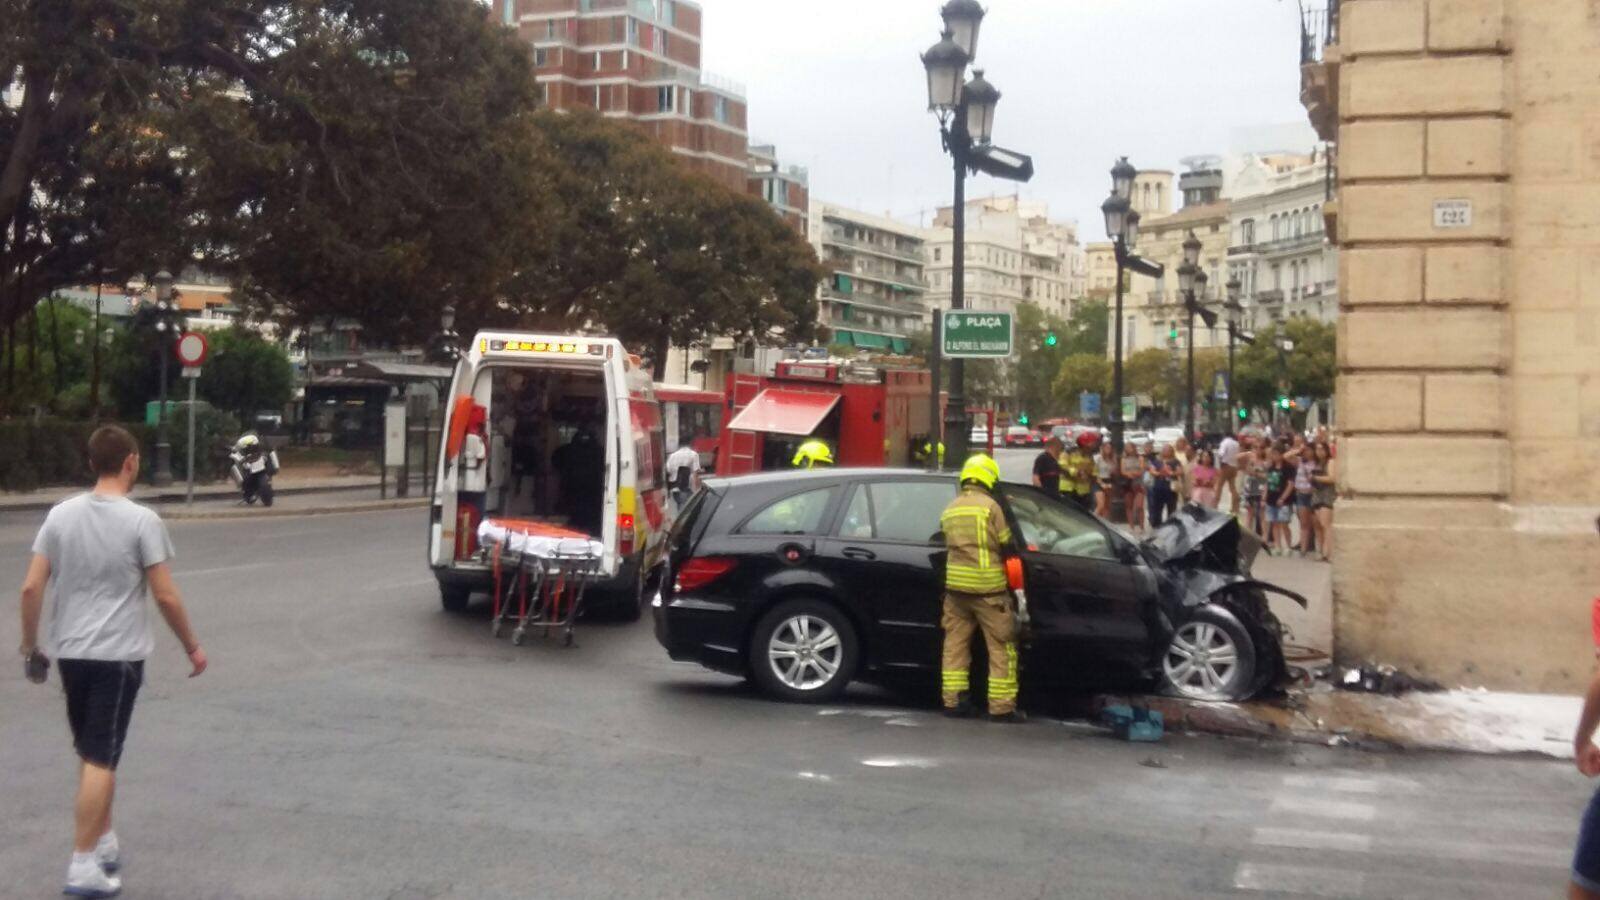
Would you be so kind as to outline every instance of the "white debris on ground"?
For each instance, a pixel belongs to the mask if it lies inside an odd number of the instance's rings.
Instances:
[[[1388,709],[1380,711],[1396,735],[1409,737],[1416,745],[1488,753],[1532,752],[1559,758],[1573,757],[1572,741],[1583,699],[1576,696],[1493,692],[1478,690],[1455,690],[1433,693],[1413,693],[1399,698],[1372,698]]]

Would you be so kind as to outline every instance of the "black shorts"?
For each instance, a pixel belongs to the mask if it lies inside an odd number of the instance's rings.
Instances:
[[[143,661],[112,661],[60,659],[58,666],[67,702],[68,717],[77,753],[84,761],[113,770],[117,767],[126,737],[136,696],[142,684]]]

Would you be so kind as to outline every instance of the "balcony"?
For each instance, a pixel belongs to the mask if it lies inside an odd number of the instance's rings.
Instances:
[[[1254,251],[1264,256],[1280,255],[1296,251],[1320,247],[1324,245],[1326,236],[1324,232],[1311,232],[1298,235],[1259,243],[1254,246]]]
[[[831,245],[858,250],[901,261],[922,265],[927,264],[927,258],[920,244],[914,249],[891,246],[845,237],[839,232],[830,228],[823,234],[822,243],[826,246]]]
[[[904,314],[922,316],[926,314],[927,308],[922,302],[873,295],[857,292],[845,292],[828,285],[824,285],[821,292],[823,298],[832,301],[846,303],[855,306]]]
[[[835,257],[826,260],[826,264],[833,268],[835,272],[858,279],[907,288],[919,292],[925,292],[929,287],[928,281],[919,275],[905,274],[852,267],[850,261]]]
[[[1279,288],[1257,291],[1253,296],[1254,303],[1258,306],[1272,306],[1281,305],[1284,301],[1285,295],[1285,291]]]
[[[1331,142],[1337,140],[1339,77],[1338,29],[1339,25],[1339,0],[1328,0],[1326,7],[1304,9],[1300,28],[1301,86],[1301,101],[1320,139]]]

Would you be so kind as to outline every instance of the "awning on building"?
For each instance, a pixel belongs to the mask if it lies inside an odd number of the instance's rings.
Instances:
[[[854,335],[854,346],[866,349],[890,349],[893,343],[889,336],[857,331]]]
[[[909,352],[910,347],[908,338],[893,338],[891,342],[893,351],[897,354],[905,354]]]
[[[855,335],[854,331],[834,329],[832,333],[832,343],[836,344],[853,345]]]
[[[757,395],[727,426],[731,430],[804,436],[812,434],[827,416],[840,403],[841,395],[797,391],[769,388]]]

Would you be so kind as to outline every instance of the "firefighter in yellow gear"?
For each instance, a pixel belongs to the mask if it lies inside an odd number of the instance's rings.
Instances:
[[[914,446],[912,458],[914,464],[920,466],[926,466],[936,458],[938,468],[943,468],[946,448],[942,440],[936,443],[930,439],[923,439]]]
[[[1094,450],[1098,442],[1098,436],[1086,433],[1079,436],[1073,449],[1061,458],[1062,475],[1060,482],[1060,490],[1064,499],[1071,500],[1087,511],[1092,509],[1092,495],[1095,473]]]
[[[948,551],[942,614],[944,636],[942,666],[942,702],[947,715],[962,717],[977,714],[969,695],[969,673],[973,632],[981,631],[986,644],[989,667],[987,683],[989,718],[999,721],[1022,721],[1016,706],[1018,690],[1018,662],[1015,615],[1008,587],[1005,558],[1013,537],[993,492],[1000,478],[999,466],[991,456],[979,452],[968,459],[960,474],[961,493],[942,511],[941,525]]]
[[[818,439],[810,439],[801,444],[791,462],[795,468],[811,468],[831,466],[835,463],[831,449],[826,442]]]

